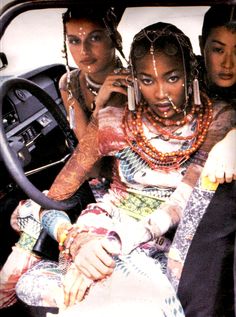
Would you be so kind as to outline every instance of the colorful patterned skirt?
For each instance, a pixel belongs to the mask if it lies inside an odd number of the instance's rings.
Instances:
[[[93,283],[90,287],[89,291],[83,300],[77,304],[65,309],[63,306],[64,299],[62,286],[63,270],[62,266],[50,261],[42,261],[38,263],[24,275],[19,281],[16,289],[18,297],[23,301],[29,305],[42,306],[60,307],[60,311],[58,316],[63,317],[77,316],[92,317],[96,311],[96,317],[121,316],[121,314],[133,313],[136,316],[144,316],[144,313],[155,313],[155,316],[165,317],[179,317],[184,316],[183,310],[174,290],[164,273],[166,260],[164,254],[159,253],[152,257],[148,256],[147,252],[138,248],[128,255],[115,257],[116,264],[116,268],[111,276],[101,281]]]

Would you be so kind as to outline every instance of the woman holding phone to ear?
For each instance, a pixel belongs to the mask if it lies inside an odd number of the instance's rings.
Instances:
[[[122,50],[122,41],[121,36],[117,30],[117,26],[121,17],[123,11],[121,7],[117,10],[109,6],[105,6],[98,4],[89,8],[73,5],[62,16],[64,42],[64,52],[66,60],[66,73],[60,78],[59,87],[70,125],[79,141],[82,137],[91,118],[91,116],[96,117],[99,107],[95,100],[98,93],[108,74],[112,73],[115,79],[116,72],[121,70],[122,66],[121,60],[117,56],[117,52],[124,57]],[[11,220],[11,224],[20,236],[19,240],[13,248],[13,252],[9,256],[0,273],[0,308],[13,305],[16,301],[16,299],[14,287],[20,275],[41,259],[31,251],[36,241],[41,229],[38,213],[40,206],[30,200],[21,201],[13,213]],[[111,161],[104,157],[101,163],[99,161],[90,174],[90,178],[99,177],[99,181],[95,180],[91,185],[95,197],[98,201],[107,189],[108,185],[107,181],[110,175]],[[117,86],[113,86],[109,89],[105,89],[99,94],[102,99],[102,105],[104,108],[112,92],[125,92],[122,88]],[[68,55],[69,50],[78,68],[71,70],[69,66]],[[29,220],[25,221],[25,216],[26,212],[29,216]]]

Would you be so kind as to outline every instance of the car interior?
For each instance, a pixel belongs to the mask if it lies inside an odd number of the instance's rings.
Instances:
[[[36,66],[26,70],[15,71],[16,66],[10,66],[14,58],[6,52],[8,43],[14,46],[15,39],[7,43],[8,29],[21,14],[35,12],[39,13],[47,10],[63,12],[73,2],[79,3],[83,6],[93,5],[93,0],[31,0],[24,1],[4,1],[0,13],[0,36],[3,41],[1,46],[0,59],[0,117],[0,238],[1,243],[0,262],[0,267],[4,264],[14,244],[18,238],[18,234],[11,228],[10,219],[12,213],[20,201],[29,198],[35,201],[44,208],[55,208],[63,210],[78,210],[77,215],[83,206],[95,199],[86,181],[74,196],[64,201],[55,201],[46,197],[41,191],[49,188],[55,178],[73,152],[77,142],[75,135],[69,126],[58,86],[59,79],[66,70],[63,62],[43,62],[39,67],[37,63],[41,56],[33,55],[32,59]],[[110,0],[111,5],[126,8],[140,8],[145,7],[154,8],[169,8],[174,12],[179,7],[190,7],[197,11],[199,7],[206,8],[214,4],[226,3],[233,4],[235,0],[195,0],[191,1],[185,0]],[[44,256],[55,259],[58,255],[56,243],[47,236],[45,242],[48,246],[40,249]],[[21,311],[23,316],[34,316],[28,310],[19,303],[3,310],[4,315],[13,317]],[[24,54],[19,49],[15,54]],[[22,18],[22,24],[27,28],[25,24]]]

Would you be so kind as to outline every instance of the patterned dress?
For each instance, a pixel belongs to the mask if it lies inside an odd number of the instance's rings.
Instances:
[[[156,316],[184,316],[182,308],[173,287],[166,276],[166,256],[169,250],[170,242],[163,234],[172,226],[176,226],[184,216],[187,206],[192,206],[190,200],[197,189],[204,187],[204,191],[211,194],[203,196],[209,201],[214,192],[215,188],[211,188],[200,179],[201,170],[206,156],[204,151],[209,150],[235,122],[235,112],[221,104],[215,111],[214,121],[211,132],[206,146],[178,169],[170,172],[151,169],[127,144],[122,125],[123,109],[110,107],[104,109],[100,112],[99,123],[99,128],[93,126],[88,132],[87,139],[81,143],[81,160],[77,159],[76,164],[83,162],[83,168],[78,167],[77,172],[83,174],[80,181],[83,182],[85,166],[92,166],[95,161],[105,155],[114,156],[113,181],[109,190],[100,202],[89,205],[78,218],[77,223],[89,226],[95,234],[108,235],[115,232],[121,240],[121,254],[115,258],[116,267],[112,275],[104,280],[92,284],[88,294],[83,301],[65,310],[60,311],[59,316],[74,316],[78,314],[85,317],[93,316],[95,310],[97,316],[119,315],[123,313],[132,312],[137,316],[155,311]],[[61,280],[63,276],[63,261],[58,264],[43,260],[22,276],[17,285],[17,296],[29,305],[50,306],[63,306],[63,291],[61,285]],[[185,140],[169,141],[159,135],[148,126],[148,122],[144,122],[145,135],[158,150],[166,152],[189,148],[191,143]],[[175,133],[182,136],[192,135],[197,125],[195,121],[177,129]],[[72,185],[68,182],[64,187],[70,192]],[[219,130],[220,126],[226,124],[227,128]],[[91,150],[91,139],[95,145]],[[148,226],[150,218],[153,224]],[[155,235],[161,232],[162,236]],[[196,198],[193,202],[195,206]]]
[[[41,230],[41,225],[39,221],[39,216],[38,212],[41,207],[30,199],[25,200],[27,201],[21,201],[14,212],[12,218],[15,218],[15,224],[20,235],[19,241],[13,246],[11,254],[9,255],[0,272],[0,308],[8,307],[14,304],[17,300],[15,292],[15,286],[20,276],[30,268],[34,264],[40,260],[40,257],[35,254],[32,250],[36,242]],[[86,106],[84,98],[81,90],[79,78],[80,74],[80,70],[76,69],[71,71],[70,75],[71,77],[71,87],[74,98],[78,100],[88,119],[89,119],[92,113]],[[108,175],[103,167],[103,173],[101,177],[88,180],[96,201],[99,201],[103,195],[107,192],[109,185]],[[67,90],[67,76],[63,76],[60,82],[60,89]],[[106,170],[111,163],[107,158],[103,158],[101,166],[106,165]]]

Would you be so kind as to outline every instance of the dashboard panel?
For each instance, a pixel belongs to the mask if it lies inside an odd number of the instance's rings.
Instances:
[[[30,170],[37,168],[40,166],[50,164],[54,161],[58,160],[67,153],[67,147],[65,143],[65,139],[60,132],[57,122],[52,115],[42,103],[34,96],[30,92],[23,89],[15,88],[9,90],[3,101],[3,123],[7,139],[12,149],[16,152],[25,171],[30,174]],[[60,64],[55,64],[46,66],[20,76],[20,78],[28,79],[42,88],[53,99],[55,103],[62,111],[65,115],[65,112],[58,87],[58,82],[60,78],[65,72],[65,66]],[[8,188],[11,180],[6,171],[3,162],[0,163],[0,171],[1,175],[7,175],[9,177],[1,178],[0,188],[3,192],[7,192],[6,187]]]

